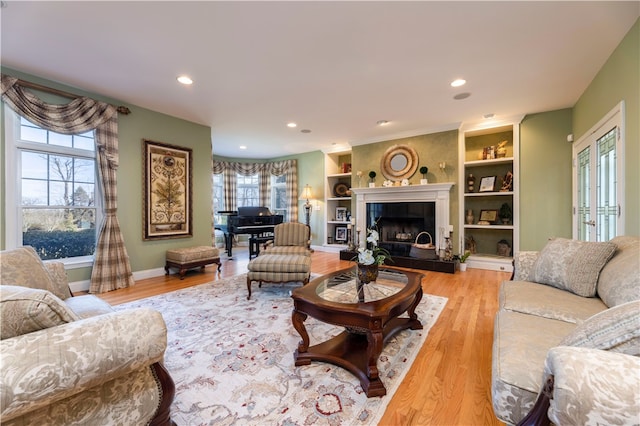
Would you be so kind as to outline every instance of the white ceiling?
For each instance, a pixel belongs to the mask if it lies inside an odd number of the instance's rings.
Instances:
[[[501,117],[572,107],[640,14],[640,2],[325,2],[177,2],[25,2],[8,0],[1,10],[1,65],[211,127],[214,153],[230,157],[265,158],[367,143],[457,128],[461,122],[476,122],[489,112]],[[196,82],[188,88],[175,82],[179,74],[188,74]],[[461,76],[469,82],[456,90],[448,83]],[[467,91],[472,95],[465,100],[453,100],[454,95]],[[390,120],[389,126],[376,126],[377,120]],[[295,130],[285,126],[290,120],[299,123]]]

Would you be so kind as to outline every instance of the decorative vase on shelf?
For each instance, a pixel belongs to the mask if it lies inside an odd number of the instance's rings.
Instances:
[[[475,218],[473,212],[473,210],[469,209],[467,210],[466,219],[466,224],[470,224],[468,225],[474,224]]]
[[[367,265],[358,263],[357,268],[358,281],[362,283],[367,284],[377,279],[379,270],[379,264],[375,263]]]

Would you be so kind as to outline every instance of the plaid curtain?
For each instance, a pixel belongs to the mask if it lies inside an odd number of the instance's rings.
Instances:
[[[286,174],[287,192],[290,216],[292,220],[298,217],[297,174],[297,159],[277,162],[257,163],[244,163],[220,161],[214,161],[212,171],[213,174],[223,174],[224,210],[237,210],[237,174],[245,176],[259,174],[259,194],[262,206],[266,206],[270,204],[270,199],[271,175],[281,176],[280,175]]]
[[[32,93],[23,89],[17,82],[17,79],[3,74],[1,78],[2,100],[14,110],[37,125],[48,130],[64,134],[77,134],[95,130],[95,137],[100,178],[99,183],[104,196],[104,219],[99,233],[92,271],[90,293],[99,293],[131,286],[134,282],[128,256],[116,214],[117,210],[116,173],[118,165],[118,131],[117,112],[114,106],[85,97],[79,97],[64,105],[50,104],[44,102]]]

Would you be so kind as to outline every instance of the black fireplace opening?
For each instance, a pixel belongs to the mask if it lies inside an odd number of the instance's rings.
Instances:
[[[368,229],[375,225],[379,233],[380,238],[379,245],[389,251],[392,257],[397,256],[409,257],[411,245],[417,241],[422,244],[432,242],[436,244],[435,202],[408,202],[394,203],[367,203],[366,208],[366,220]]]

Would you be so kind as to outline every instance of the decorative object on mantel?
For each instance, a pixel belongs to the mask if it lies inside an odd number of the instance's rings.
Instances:
[[[356,175],[358,179],[358,187],[361,187],[361,179],[363,176],[363,172],[360,170],[358,170],[356,174]]]
[[[373,171],[370,171],[368,175],[370,179],[369,186],[370,188],[374,188],[375,186],[375,182],[376,172],[372,170]]]
[[[420,184],[423,185],[428,184],[427,174],[428,172],[428,167],[424,166],[421,166],[419,170],[422,175],[422,179],[420,180]]]
[[[384,180],[382,186],[385,187],[390,187],[394,186],[394,182],[390,180]]]
[[[407,145],[393,145],[385,152],[381,160],[381,170],[384,177],[394,181],[399,181],[410,178],[416,172],[418,165],[418,156],[416,151],[411,147]]]
[[[401,186],[409,186],[410,184],[409,180],[407,179],[403,179],[401,182]]]
[[[410,249],[410,257],[432,260],[438,259],[438,256],[436,252],[436,247],[433,243],[433,240],[431,234],[425,231],[423,231],[416,236],[415,241],[412,245]],[[429,243],[418,243],[420,236],[426,234],[429,238]]]
[[[472,193],[474,192],[475,185],[476,179],[473,175],[473,174],[470,173],[467,179],[467,192]]]

